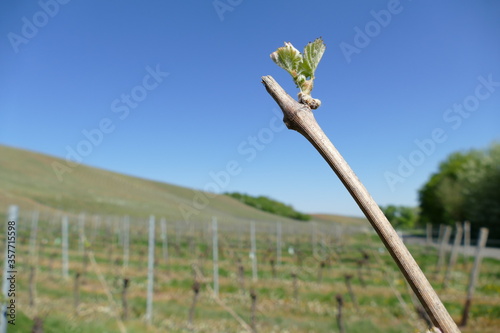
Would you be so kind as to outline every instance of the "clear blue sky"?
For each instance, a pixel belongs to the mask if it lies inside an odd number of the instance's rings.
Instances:
[[[293,205],[301,211],[363,215],[340,182],[312,146],[296,132],[282,130],[276,116],[277,107],[262,85],[260,76],[271,75],[294,97],[297,91],[289,75],[270,60],[269,54],[288,40],[301,50],[308,41],[322,36],[328,48],[318,68],[313,97],[321,99],[323,104],[315,113],[317,120],[379,204],[417,205],[417,191],[449,153],[472,148],[485,148],[500,137],[500,2],[491,0],[465,1],[227,1],[105,1],[59,0],[23,1],[5,0],[0,5],[0,143],[65,158],[68,149],[81,150],[81,163],[132,175],[202,189],[212,181],[210,173],[219,173],[235,160],[239,172],[219,186],[219,190],[267,195]],[[85,142],[84,130],[94,134],[94,143]],[[426,143],[421,149],[414,140]],[[100,137],[94,129],[107,132]]]

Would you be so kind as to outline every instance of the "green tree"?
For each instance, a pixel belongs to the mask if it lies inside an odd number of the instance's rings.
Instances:
[[[457,221],[469,220],[475,232],[481,227],[488,227],[490,231],[490,238],[500,237],[500,144],[496,143],[486,150],[471,150],[467,152],[457,152],[452,154],[440,164],[438,172],[432,175],[428,181],[419,191],[420,211],[420,221],[424,223],[443,224],[451,225]]]
[[[418,221],[418,211],[416,208],[403,206],[387,205],[389,206],[382,206],[380,207],[382,211],[389,221],[394,227],[403,228],[413,228]]]
[[[472,223],[476,230],[480,227],[485,227],[489,228],[489,239],[500,238],[500,144],[494,144],[488,150],[484,152],[481,163],[472,163],[465,166],[464,178],[463,182],[467,185],[464,191],[465,195],[464,208],[466,211],[466,219]]]
[[[241,202],[258,209],[264,211],[274,214],[287,217],[294,219],[303,221],[307,221],[311,219],[311,215],[304,214],[294,210],[295,209],[291,206],[269,198],[264,196],[260,196],[256,197],[236,192],[231,193],[225,193],[225,194],[238,200]]]
[[[464,220],[466,216],[464,209],[465,193],[465,189],[469,181],[465,171],[468,165],[478,165],[482,158],[481,153],[474,150],[466,153],[459,152],[451,154],[445,161],[440,164],[438,172],[432,175],[429,181],[420,189],[419,193],[420,209],[421,209],[420,218],[422,223],[445,224],[452,225],[458,220]]]

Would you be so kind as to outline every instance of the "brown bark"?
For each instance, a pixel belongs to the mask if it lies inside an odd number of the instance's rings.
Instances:
[[[196,305],[199,297],[200,287],[201,287],[199,281],[195,280],[192,287],[193,293],[193,299],[189,312],[188,322],[191,327],[193,324],[194,314]]]
[[[250,292],[251,300],[252,301],[251,308],[251,324],[252,331],[253,333],[257,333],[256,322],[256,308],[257,296],[255,290],[252,288]]]
[[[344,325],[343,322],[343,315],[342,311],[343,305],[343,299],[342,295],[338,294],[337,293],[336,298],[338,306],[337,317],[337,322],[338,328],[340,333],[344,333],[345,331]]]
[[[355,307],[357,312],[360,313],[360,311],[359,304],[352,288],[351,282],[350,282],[353,276],[348,274],[349,275],[345,275],[345,281],[351,300]]]
[[[122,320],[124,320],[124,321],[128,319],[128,313],[129,311],[127,293],[130,281],[128,278],[124,278],[123,280],[122,299],[122,305],[123,309],[122,316]]]
[[[266,89],[283,111],[284,117],[283,121],[287,127],[300,133],[310,142],[323,157],[337,175],[364,213],[388,250],[434,323],[444,333],[460,332],[458,328],[418,265],[385,216],[359,179],[322,130],[316,121],[312,112],[308,106],[299,103],[286,93],[280,85],[270,76],[263,76],[262,80]]]

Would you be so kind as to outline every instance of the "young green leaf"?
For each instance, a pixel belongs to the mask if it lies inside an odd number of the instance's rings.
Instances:
[[[285,42],[285,46],[279,48],[274,52],[270,55],[272,60],[278,65],[290,73],[295,80],[299,73],[300,69],[300,65],[303,59],[301,53],[290,43]]]
[[[314,78],[314,73],[325,51],[326,47],[322,39],[318,38],[314,41],[309,43],[305,46],[304,51],[302,65],[302,74],[309,78]]]
[[[318,37],[315,41],[308,43],[304,49],[304,54],[302,55],[290,42],[285,42],[285,46],[277,49],[277,51],[273,52],[270,56],[273,61],[292,75],[294,82],[300,90],[298,95],[299,99],[299,102],[307,105],[312,109],[316,109],[321,105],[321,101],[311,97],[311,92],[313,88],[314,76],[315,71],[321,59],[326,47],[322,39]]]

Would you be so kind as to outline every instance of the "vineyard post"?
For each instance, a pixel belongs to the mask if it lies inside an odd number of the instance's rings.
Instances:
[[[433,244],[432,229],[432,224],[428,223],[426,225],[426,237],[427,235],[426,242],[428,246],[429,246]]]
[[[98,235],[98,231],[100,230],[100,217],[97,215],[95,215],[94,218],[93,228],[91,238],[91,242],[93,243],[95,242]]]
[[[439,251],[439,255],[435,270],[435,277],[437,278],[438,274],[441,272],[443,264],[444,264],[446,256],[446,250],[448,246],[451,233],[452,229],[451,226],[445,226],[443,235],[441,239],[441,242]]]
[[[245,278],[244,271],[244,267],[240,258],[237,259],[238,273],[238,278],[240,286],[242,293],[245,293],[245,284],[244,280]]]
[[[148,263],[148,274],[147,295],[147,299],[146,320],[149,326],[152,322],[153,312],[153,296],[154,274],[154,267],[155,233],[155,218],[152,214],[149,219],[149,230]]]
[[[338,304],[337,317],[337,323],[339,330],[340,333],[344,333],[345,331],[343,321],[343,315],[342,311],[343,305],[343,299],[342,295],[338,294],[337,293],[336,298]]]
[[[271,257],[270,262],[272,274],[272,277],[275,279],[277,276],[276,267],[276,263],[273,257],[272,259]]]
[[[319,263],[318,268],[317,283],[321,284],[323,279],[323,271],[326,265],[326,262],[323,260],[322,259]]]
[[[358,279],[360,283],[363,288],[366,288],[366,283],[363,276],[363,267],[364,263],[363,260],[358,260],[357,263],[357,265]]]
[[[175,226],[175,230],[176,246],[179,250],[180,249],[181,243],[180,237],[181,237],[180,225],[179,221],[176,221]],[[180,250],[179,251],[180,253]]]
[[[213,216],[212,221],[212,241],[213,247],[213,274],[214,292],[217,298],[219,295],[219,279],[218,258],[218,231],[217,218]]]
[[[461,322],[461,326],[466,326],[468,319],[471,304],[477,281],[481,263],[482,259],[482,251],[486,244],[487,239],[489,230],[486,228],[481,228],[480,231],[478,243],[476,248],[474,264],[471,272],[470,277],[467,295],[462,317]]]
[[[295,302],[297,303],[298,301],[298,282],[297,280],[298,276],[296,272],[292,272],[291,277],[292,277],[293,293],[293,297]]]
[[[343,230],[342,226],[337,225],[336,232],[336,237],[337,245],[341,245],[343,238],[344,228]]]
[[[129,285],[130,280],[128,278],[124,278],[123,280],[122,299],[122,305],[123,309],[122,316],[122,320],[127,320],[128,318],[128,305],[127,292]]]
[[[189,230],[187,232],[188,236],[189,252],[194,255],[195,253],[195,241],[194,243],[195,237],[195,227],[194,223],[191,223]]]
[[[359,304],[355,295],[351,284],[351,280],[353,277],[352,275],[348,274],[346,275],[345,276],[345,281],[351,300],[353,303],[358,313],[360,312]]]
[[[36,290],[35,280],[36,276],[36,267],[33,263],[30,267],[29,280],[29,304],[32,308],[35,306]]]
[[[441,244],[441,243],[445,229],[445,225],[441,224],[439,226],[438,237],[437,244]]]
[[[250,292],[251,302],[251,324],[252,331],[253,333],[257,333],[256,322],[256,309],[257,295],[254,288],[251,288]]]
[[[101,236],[101,245],[104,249],[106,246],[106,245],[111,246],[111,250],[112,252],[112,244],[111,231],[110,218],[108,215],[105,219],[104,228],[104,233],[102,238]],[[108,261],[111,261],[110,256],[110,251],[108,250],[107,249],[108,257]]]
[[[329,239],[330,239],[327,233],[327,230],[323,230],[323,231],[321,234],[320,247],[321,253],[321,257],[327,257],[329,256],[327,243],[328,244],[329,243]]]
[[[240,238],[239,244],[239,248],[240,250],[243,249],[243,248],[246,243],[246,229],[244,225],[242,224],[241,224],[238,229]]]
[[[105,227],[106,232],[106,236],[102,238],[102,242],[103,248],[107,242],[108,243],[109,249],[108,251],[107,249],[109,265],[113,264],[112,258],[113,260],[114,244],[113,223],[111,219],[111,217],[107,217],[106,220],[106,229]]]
[[[467,269],[469,261],[468,255],[469,257],[470,253],[470,222],[465,220],[463,228],[464,232],[464,250],[463,252],[465,265],[465,269]]]
[[[456,225],[456,230],[452,249],[451,254],[445,275],[443,282],[443,289],[446,289],[448,286],[452,271],[455,265],[457,258],[461,240],[462,238],[463,229],[461,225],[461,223],[457,222]]]
[[[65,214],[62,219],[62,275],[64,279],[68,279],[69,277],[69,264],[68,243],[68,218]]]
[[[78,242],[79,248],[78,246],[80,256],[83,256],[84,248],[84,233],[85,215],[82,213],[80,213],[78,217],[78,229],[79,237]]]
[[[53,269],[55,258],[57,257],[57,253],[55,252],[51,252],[49,262],[48,269],[52,277],[55,274]]]
[[[195,280],[192,286],[193,294],[194,292],[192,303],[189,312],[188,319],[188,323],[192,328],[193,322],[194,314],[197,301],[199,297],[200,285],[199,281],[195,278]]]
[[[74,287],[74,308],[75,316],[79,315],[78,314],[78,310],[80,301],[80,276],[81,276],[80,272],[76,272],[75,276]]]
[[[257,263],[256,241],[255,232],[255,222],[253,221],[252,220],[250,228],[251,236],[251,250],[252,268],[252,272],[253,282],[255,282],[258,280]]]
[[[29,302],[31,307],[34,307],[35,303],[36,293],[36,265],[38,253],[37,248],[38,221],[39,215],[39,211],[34,211],[32,215],[31,231],[30,238],[30,251],[29,249],[31,263],[30,263],[29,286]]]
[[[38,211],[34,211],[32,217],[31,229],[30,242],[30,257],[33,262],[36,262],[37,250],[36,252],[37,243],[38,225],[39,213]]]
[[[55,233],[58,229],[59,231],[59,226],[57,222],[59,219],[58,214],[59,216],[60,212],[57,212],[53,214],[49,221],[49,227],[50,231]]]
[[[161,221],[161,229],[162,249],[162,253],[163,259],[166,263],[168,259],[168,235],[167,222],[165,218],[162,218]]]
[[[39,257],[46,257],[47,245],[48,241],[45,239],[40,242],[37,241],[37,247],[36,245],[37,251],[35,260],[36,259],[37,261]],[[51,231],[46,223],[45,226],[44,230],[46,233]]]
[[[123,268],[127,268],[129,264],[129,255],[130,231],[130,223],[129,216],[124,216],[123,221]]]
[[[277,235],[277,254],[276,259],[277,257],[276,264],[279,265],[281,264],[282,246],[281,244],[282,240],[282,231],[281,222],[278,222],[276,226],[277,230],[276,229]]]
[[[117,215],[114,220],[114,232],[116,236],[116,240],[118,248],[119,247],[123,247],[123,226],[121,222],[120,223],[120,219]]]
[[[33,319],[33,326],[31,332],[34,333],[43,333],[43,319],[37,316]]]
[[[85,243],[83,256],[82,269],[82,273],[84,276],[87,272],[89,260],[89,255],[88,253],[89,249],[89,245]]]
[[[317,254],[317,237],[316,228],[316,224],[315,222],[311,222],[311,229],[312,236],[311,234],[312,250],[313,256],[316,256]]]
[[[429,316],[419,301],[415,294],[411,289],[411,288],[407,282],[408,293],[410,294],[410,298],[416,313],[418,317],[425,321],[426,326],[430,328],[431,327],[433,326],[432,322]]]
[[[374,228],[426,310],[429,314],[434,324],[444,333],[459,332],[458,328],[420,268],[383,213],[380,208],[350,167],[331,142],[316,121],[309,105],[303,98],[301,103],[296,101],[270,76],[265,76],[261,78],[267,91],[278,104],[283,112],[285,125],[290,129],[297,131],[310,141],[327,162],[348,190]]]

